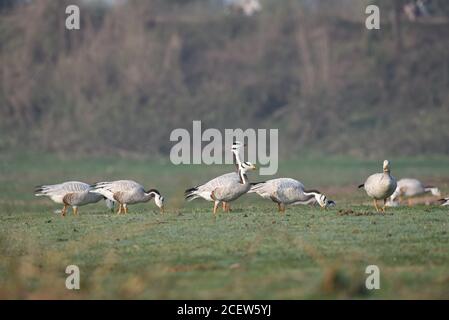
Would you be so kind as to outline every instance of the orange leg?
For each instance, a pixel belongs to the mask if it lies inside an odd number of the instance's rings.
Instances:
[[[66,214],[67,209],[68,205],[64,204],[64,206],[61,212],[61,216],[64,217]]]
[[[119,203],[119,207],[117,213],[117,214],[121,214],[122,212],[122,205],[123,204]]]

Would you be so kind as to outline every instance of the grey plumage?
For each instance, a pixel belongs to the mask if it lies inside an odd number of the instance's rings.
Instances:
[[[163,212],[163,206],[164,198],[157,189],[153,189],[146,191],[142,185],[132,180],[116,180],[118,181],[104,182],[99,182],[91,186],[93,192],[101,195],[112,201],[115,201],[119,203],[119,213],[127,213],[127,205],[146,202],[154,198],[156,204]]]
[[[214,206],[213,213],[216,214],[218,203],[223,202],[225,211],[230,211],[229,202],[236,200],[242,195],[248,192],[251,186],[246,175],[247,171],[251,170],[255,170],[255,166],[249,162],[242,162],[239,153],[239,149],[244,145],[240,142],[236,141],[231,148],[237,168],[237,172],[228,173],[215,178],[203,184],[186,190],[185,193],[185,199],[189,201],[200,198],[214,202]]]
[[[306,190],[303,184],[295,179],[287,178],[277,178],[258,183],[254,183],[248,193],[256,193],[265,199],[269,199],[278,204],[280,212],[285,210],[285,205],[307,204],[318,203],[321,207],[326,208],[335,204],[333,200],[328,200],[326,196],[317,190]]]
[[[83,182],[77,181],[70,181],[59,184],[51,185],[44,185],[36,187],[35,192],[35,196],[46,196],[56,203],[65,205],[62,211],[63,215],[65,215],[65,211],[67,206],[72,206],[74,209],[74,213],[76,214],[78,206],[86,205],[91,203],[95,203],[103,199],[103,196],[92,192],[92,187],[88,184]],[[109,208],[113,207],[113,203],[107,201],[106,204]]]

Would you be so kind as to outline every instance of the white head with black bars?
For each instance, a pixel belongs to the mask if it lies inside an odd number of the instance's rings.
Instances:
[[[151,189],[146,192],[147,195],[154,197],[155,204],[160,208],[161,212],[164,212],[164,198],[157,189]]]
[[[234,155],[234,160],[235,160],[239,176],[240,176],[241,182],[243,184],[247,183],[248,179],[247,181],[246,173],[251,170],[256,170],[256,166],[253,164],[249,162],[242,162],[240,158],[239,152],[240,148],[244,147],[245,146],[242,142],[238,141],[235,141],[232,146],[231,149]]]
[[[327,209],[327,208],[336,206],[336,204],[333,200],[329,200],[326,195],[322,194],[320,191],[314,190],[306,190],[304,193],[307,195],[313,195],[316,201],[321,208]]]

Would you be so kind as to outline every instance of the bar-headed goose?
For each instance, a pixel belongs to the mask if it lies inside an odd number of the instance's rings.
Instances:
[[[257,183],[253,183],[249,193],[256,193],[265,199],[269,199],[276,203],[277,203],[279,212],[285,212],[285,206],[290,205],[305,204],[318,203],[321,207],[326,209],[330,206],[336,205],[334,201],[328,200],[326,196],[317,190],[306,190],[303,184],[295,179],[287,178],[279,178]]]
[[[217,209],[220,202],[224,202],[227,204],[227,208],[229,211],[229,202],[234,201],[242,195],[248,192],[251,186],[248,180],[247,173],[248,171],[257,169],[254,165],[249,162],[241,162],[238,153],[238,148],[233,148],[232,151],[236,158],[238,169],[238,173],[234,172],[222,175],[213,179],[206,183],[186,190],[185,195],[186,200],[191,201],[198,198],[202,198],[208,201],[213,201],[214,203],[213,214],[216,215]]]
[[[67,209],[70,205],[72,208],[74,216],[78,214],[78,207],[88,204],[97,202],[103,199],[106,199],[106,204],[112,211],[114,207],[114,201],[112,201],[99,194],[92,192],[92,187],[87,183],[76,181],[70,181],[59,184],[51,185],[44,185],[36,187],[35,192],[35,196],[46,196],[56,203],[63,204],[63,208],[61,211],[62,216],[66,216]]]
[[[133,204],[147,202],[154,198],[155,203],[160,209],[163,214],[164,210],[164,198],[157,189],[152,189],[145,191],[144,187],[135,181],[129,180],[117,180],[119,181],[105,182],[100,182],[93,185],[92,184],[93,190],[91,191],[102,195],[108,199],[118,202],[119,208],[116,214],[128,213],[128,204]]]
[[[430,193],[434,196],[439,197],[441,196],[441,192],[437,187],[431,186],[426,186],[420,181],[416,179],[408,178],[404,178],[397,181],[397,186],[394,192],[388,200],[388,203],[393,203],[397,201],[401,202],[404,197],[408,198],[410,206],[410,198],[421,195],[426,193]]]
[[[359,185],[359,189],[363,187],[368,195],[373,199],[375,208],[378,213],[380,210],[377,204],[377,200],[384,200],[384,205],[381,210],[385,213],[386,202],[387,198],[391,196],[395,190],[397,186],[396,180],[390,173],[390,165],[388,160],[384,160],[383,165],[383,173],[377,173],[372,175],[368,177],[364,184]]]

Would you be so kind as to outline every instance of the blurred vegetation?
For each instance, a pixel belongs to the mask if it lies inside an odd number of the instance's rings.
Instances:
[[[397,155],[449,154],[449,1],[430,1],[433,11],[431,17],[413,22],[407,20],[400,8],[409,1],[298,1],[262,1],[263,9],[259,14],[249,17],[229,12],[217,1],[182,0],[123,1],[112,7],[86,1],[0,1],[0,71],[1,75],[0,102],[0,151],[5,152],[22,149],[45,151],[115,154],[165,154],[170,150],[169,134],[176,127],[191,128],[192,120],[203,120],[203,128],[280,128],[280,151],[286,155],[312,150],[323,153],[344,154],[363,157],[388,153]],[[371,32],[365,28],[365,5],[375,3],[381,7],[381,30]],[[76,3],[81,7],[81,31],[65,30],[66,5]]]

